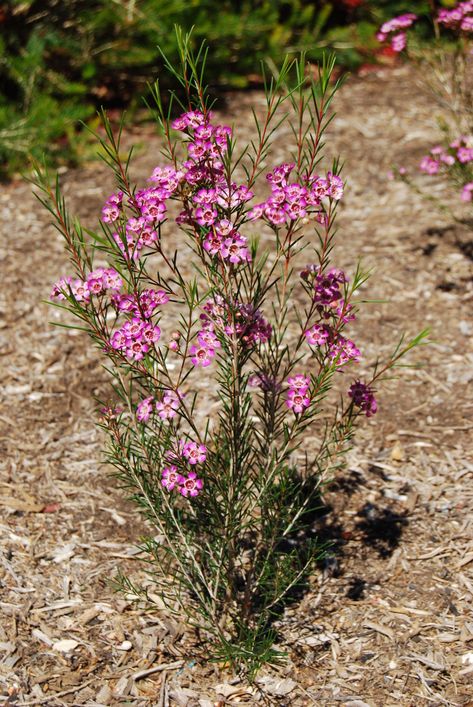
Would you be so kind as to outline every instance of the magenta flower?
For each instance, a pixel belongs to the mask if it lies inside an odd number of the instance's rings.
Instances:
[[[342,298],[342,293],[340,288],[347,282],[347,278],[342,270],[334,268],[325,273],[319,271],[314,280],[314,292],[313,301],[325,306],[331,306]]]
[[[191,357],[192,363],[196,366],[200,366],[205,367],[209,365],[212,361],[215,355],[215,351],[213,349],[201,344],[193,344],[189,350]]]
[[[473,182],[469,182],[463,186],[461,194],[461,200],[465,202],[471,202],[473,197]]]
[[[286,403],[287,407],[293,410],[294,413],[298,414],[303,412],[309,406],[311,401],[309,396],[305,390],[304,391],[295,389],[292,389],[288,391]]]
[[[135,340],[128,345],[126,349],[126,356],[131,359],[137,361],[142,360],[149,349],[149,345],[142,342],[143,341]]]
[[[290,388],[299,392],[300,393],[304,393],[308,390],[310,383],[310,378],[305,376],[301,374],[296,375],[288,378],[287,382]]]
[[[327,175],[328,190],[327,191],[328,195],[335,200],[340,200],[343,196],[344,189],[344,185],[342,179],[338,175],[334,175],[332,172],[328,172]]]
[[[66,300],[66,294],[69,294],[69,289],[72,281],[72,277],[63,277],[54,284],[50,294],[50,299]]]
[[[203,481],[197,477],[196,472],[189,472],[187,478],[180,475],[178,479],[180,486],[179,491],[181,495],[185,497],[189,496],[193,497],[197,496],[203,487]]]
[[[169,390],[165,390],[163,394],[163,400],[156,403],[156,409],[161,419],[171,419],[176,415],[182,399],[185,395]]]
[[[75,279],[70,285],[72,293],[77,302],[88,302],[90,299],[90,294],[88,283],[83,281],[79,279]]]
[[[355,345],[354,342],[340,335],[339,335],[336,341],[331,345],[329,352],[329,356],[337,366],[343,365],[351,360],[357,361],[361,359],[361,354],[359,350]]]
[[[102,210],[102,221],[106,223],[110,223],[116,221],[119,217],[121,213],[123,196],[123,192],[119,192],[115,194],[112,194],[107,200]]]
[[[217,231],[212,229],[207,234],[203,243],[203,247],[206,251],[212,255],[216,255],[220,252],[223,242],[223,238]]]
[[[440,165],[438,160],[434,159],[432,156],[428,155],[423,157],[419,165],[419,169],[427,174],[434,175],[438,173]]]
[[[407,36],[406,32],[400,32],[392,36],[391,43],[391,47],[394,52],[399,53],[403,51],[406,47],[407,43]]]
[[[237,264],[243,261],[251,261],[251,256],[247,247],[247,239],[234,231],[231,236],[224,241],[220,249],[220,253],[223,258],[234,264]]]
[[[188,442],[184,444],[182,450],[182,454],[187,460],[189,464],[193,465],[204,462],[206,459],[207,454],[207,450],[206,446],[202,444],[198,444],[194,442]]]
[[[154,397],[150,396],[143,400],[137,405],[136,414],[138,421],[143,422],[147,422],[152,412],[153,408],[152,402]]]
[[[218,211],[209,205],[203,205],[205,206],[200,206],[195,209],[194,217],[199,225],[204,226],[211,226],[216,220],[218,216]]]
[[[161,483],[168,491],[172,491],[175,487],[179,485],[181,477],[175,465],[171,465],[162,469],[162,476]]]
[[[331,336],[331,330],[327,325],[323,325],[315,324],[309,329],[304,332],[304,333],[309,344],[313,346],[322,346],[328,343]]]
[[[365,413],[368,418],[377,412],[377,403],[375,398],[373,389],[369,386],[361,381],[357,380],[350,387],[348,394],[352,399],[354,405],[360,408],[361,412]]]
[[[465,164],[473,161],[473,148],[465,146],[460,146],[457,151],[457,158],[460,163]]]
[[[216,349],[221,347],[220,341],[218,339],[215,333],[210,329],[203,329],[198,332],[197,338],[198,342],[203,346],[212,349]]]

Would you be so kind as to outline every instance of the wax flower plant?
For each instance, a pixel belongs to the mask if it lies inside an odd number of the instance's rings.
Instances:
[[[130,183],[127,160],[121,158],[119,141],[105,118],[106,137],[102,143],[106,161],[115,174],[117,189],[105,202],[98,232],[86,231],[70,218],[58,188],[52,189],[45,174],[37,174],[42,200],[54,216],[69,253],[73,274],[60,279],[53,287],[52,302],[74,314],[107,360],[116,400],[102,409],[101,424],[109,438],[108,459],[152,528],[140,546],[148,562],[149,580],[143,590],[122,576],[118,581],[128,594],[144,599],[150,594],[209,639],[207,650],[252,674],[277,655],[272,621],[307,581],[321,550],[312,530],[313,509],[320,504],[320,484],[338,465],[358,419],[376,414],[375,386],[424,335],[401,342],[387,362],[375,366],[366,380],[356,370],[362,354],[347,330],[358,313],[357,291],[367,278],[357,266],[351,276],[330,262],[336,213],[344,188],[337,160],[329,171],[320,169],[322,141],[337,84],[331,84],[332,58],[319,67],[318,79],[308,80],[304,57],[284,63],[277,77],[267,81],[265,115],[255,119],[255,139],[239,151],[233,129],[214,118],[202,77],[206,51],[191,52],[189,36],[178,33],[182,60],[180,68],[167,65],[181,88],[165,103],[155,85],[156,115],[164,136],[163,157],[143,186]],[[284,120],[292,126],[295,147],[290,162],[271,164],[271,143]],[[254,198],[260,181],[264,187],[264,200]],[[319,441],[305,444],[309,432]],[[331,397],[335,385],[344,393]]]
[[[395,52],[402,52],[422,69],[421,76],[432,91],[439,104],[450,116],[448,121],[442,120],[439,124],[442,136],[441,143],[436,145],[420,160],[419,169],[425,174],[442,176],[452,185],[462,202],[473,202],[473,87],[472,78],[473,26],[473,0],[465,0],[448,9],[440,9],[428,18],[433,27],[434,36],[428,41],[422,40],[415,33],[408,42],[408,34],[418,24],[422,24],[425,18],[409,13],[393,18],[382,25],[377,35],[379,42],[389,42]],[[415,187],[405,169],[400,168],[399,173],[400,177]]]

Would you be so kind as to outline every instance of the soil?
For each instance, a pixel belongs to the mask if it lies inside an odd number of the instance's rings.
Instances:
[[[278,669],[263,669],[252,686],[232,675],[224,665],[211,664],[184,626],[159,611],[148,611],[115,592],[109,580],[120,570],[139,583],[144,568],[134,560],[135,543],[145,528],[101,462],[102,437],[96,427],[95,398],[107,395],[107,380],[98,355],[83,335],[49,325],[57,313],[46,305],[51,283],[68,270],[66,254],[44,208],[33,197],[30,185],[20,180],[4,187],[0,196],[2,240],[0,255],[2,283],[0,345],[3,366],[0,419],[1,458],[0,651],[0,700],[6,705],[200,705],[249,704],[371,707],[473,705],[473,442],[473,357],[471,312],[473,297],[473,233],[403,183],[387,179],[392,164],[405,165],[415,173],[419,159],[438,138],[435,101],[422,91],[410,68],[380,69],[347,82],[336,99],[337,116],[327,135],[327,153],[342,156],[348,187],[340,214],[338,243],[333,263],[352,272],[358,256],[374,270],[365,297],[384,302],[365,305],[356,337],[368,366],[390,352],[403,330],[412,335],[429,325],[432,344],[416,351],[409,361],[423,366],[405,370],[378,391],[379,413],[362,425],[346,464],[325,491],[325,510],[318,522],[319,535],[332,543],[330,552],[300,602],[288,608],[278,625],[280,646],[289,656]],[[103,165],[97,163],[61,174],[70,209],[93,225],[112,184]],[[132,174],[142,183],[160,160],[159,141],[148,126],[129,130],[126,141],[139,143]],[[228,95],[222,116],[244,137],[251,131],[251,107],[261,108],[263,96],[259,92]],[[289,131],[279,131],[274,161],[288,159]],[[428,177],[416,179],[431,195],[444,197],[444,185]]]

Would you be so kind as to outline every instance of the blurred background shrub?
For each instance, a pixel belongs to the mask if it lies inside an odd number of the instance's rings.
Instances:
[[[317,61],[325,49],[336,49],[339,65],[353,70],[363,64],[375,61],[380,49],[374,35],[379,24],[392,16],[412,9],[412,3],[400,0],[130,0],[0,0],[0,174],[7,176],[26,167],[30,155],[56,163],[77,163],[84,154],[84,133],[79,128],[79,121],[93,121],[98,107],[129,109],[129,116],[143,106],[142,97],[147,91],[147,83],[159,76],[162,64],[157,45],[170,57],[177,57],[173,27],[177,23],[187,30],[193,26],[196,46],[206,37],[210,45],[208,75],[215,88],[230,89],[258,85],[262,78],[257,73],[261,60],[278,63],[285,52],[307,51],[308,60]],[[434,0],[417,0],[416,13],[428,12]]]

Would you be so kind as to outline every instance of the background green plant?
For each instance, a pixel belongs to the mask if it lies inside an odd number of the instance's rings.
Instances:
[[[24,168],[30,155],[37,159],[45,154],[49,163],[76,162],[84,155],[84,134],[78,127],[80,120],[91,121],[100,106],[131,109],[130,116],[141,105],[148,81],[160,76],[163,66],[158,44],[172,61],[178,57],[173,25],[178,24],[187,30],[195,26],[193,37],[197,47],[205,36],[212,47],[212,57],[207,68],[209,81],[213,87],[242,88],[260,83],[260,76],[255,73],[260,61],[278,62],[281,54],[305,51],[310,62],[317,62],[328,47],[336,50],[338,63],[352,69],[373,58],[380,48],[374,37],[378,24],[396,14],[412,9],[412,4],[403,0],[264,0],[70,0],[11,0],[0,4],[0,86],[0,173],[7,175]],[[416,13],[428,12],[429,0],[416,2]]]

